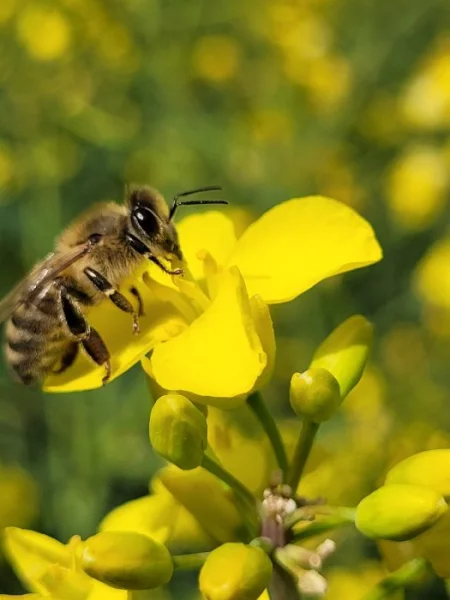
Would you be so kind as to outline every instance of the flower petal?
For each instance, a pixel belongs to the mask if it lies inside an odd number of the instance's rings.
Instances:
[[[248,297],[242,277],[237,269],[231,269],[222,274],[218,282],[217,295],[203,314],[178,336],[156,347],[151,358],[151,373],[161,387],[165,389],[218,398],[233,398],[249,392],[254,386],[267,364],[267,356],[264,351],[257,333]]]
[[[236,237],[233,221],[222,213],[217,211],[208,211],[208,212],[190,215],[182,220],[177,226],[181,248],[185,259],[194,278],[198,280],[203,278],[203,262],[197,256],[200,250],[207,250],[215,260],[219,266],[224,265],[232,252],[236,244]]]
[[[228,262],[229,265],[237,265],[246,281],[249,295],[259,294],[268,303],[278,303],[290,301],[323,279],[379,261],[382,256],[381,249],[368,222],[347,206],[329,198],[318,196],[312,196],[299,199],[293,199],[275,206],[249,227],[240,239]]]
[[[213,475],[201,467],[187,471],[183,471],[171,465],[157,472],[156,481],[156,487],[163,486],[183,506],[193,515],[207,534],[220,543],[237,540],[242,532],[242,517],[228,489]]]
[[[271,447],[259,421],[247,404],[230,411],[226,411],[212,407],[208,407],[208,443],[224,468],[231,473],[258,496],[261,495],[269,480],[271,474],[276,468],[276,464]]]
[[[111,355],[111,380],[115,379],[137,362],[158,343],[180,333],[186,326],[185,320],[176,307],[168,302],[163,302],[155,296],[154,290],[149,288],[141,277],[130,279],[121,287],[121,291],[132,303],[136,304],[136,298],[128,291],[132,286],[138,289],[144,308],[144,315],[139,319],[140,333],[133,335],[131,316],[118,309],[111,301],[106,300],[89,311],[88,316],[89,323],[99,332]],[[103,366],[98,366],[81,350],[73,365],[61,374],[52,374],[46,378],[43,390],[50,392],[67,392],[101,387],[105,370]],[[155,282],[153,286],[161,286],[170,293],[180,295],[176,289],[167,288]]]
[[[4,530],[4,547],[6,555],[13,566],[18,576],[27,588],[38,593],[46,593],[46,588],[41,582],[42,577],[52,565],[57,564],[69,566],[71,561],[71,556],[69,548],[56,540],[43,534],[34,531],[21,529],[14,527],[9,527]]]
[[[193,516],[163,487],[163,491],[128,502],[111,511],[103,520],[100,526],[100,531],[131,531],[144,534],[166,545],[170,551],[179,553],[184,551],[195,552],[209,549],[214,546],[214,541],[203,529]]]

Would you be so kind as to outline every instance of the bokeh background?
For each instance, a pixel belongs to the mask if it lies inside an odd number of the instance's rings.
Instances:
[[[315,346],[336,324],[357,311],[375,322],[377,342],[367,374],[346,402],[339,418],[324,427],[305,482],[305,492],[327,496],[331,501],[353,504],[377,485],[390,465],[419,450],[450,446],[450,235],[448,230],[450,169],[450,7],[447,0],[233,0],[226,2],[166,0],[0,0],[0,294],[5,293],[52,245],[53,238],[83,209],[100,200],[121,199],[125,182],[150,182],[167,196],[200,185],[221,184],[240,225],[289,197],[317,193],[329,195],[349,204],[371,221],[386,252],[381,264],[325,283],[273,313],[279,343],[275,378],[265,395],[273,410],[292,429],[286,391],[291,373],[306,368]],[[149,478],[159,464],[150,449],[147,434],[149,399],[144,373],[137,367],[102,390],[59,396],[47,395],[12,384],[2,360],[0,374],[0,527],[15,525],[35,528],[65,541],[73,534],[90,535],[106,512],[119,503],[146,493]],[[374,545],[348,533],[330,570],[331,598],[357,599],[382,575]],[[0,557],[0,593],[19,593],[21,585]],[[436,584],[416,598],[445,599],[445,592]],[[173,598],[190,598],[184,582],[171,592]]]

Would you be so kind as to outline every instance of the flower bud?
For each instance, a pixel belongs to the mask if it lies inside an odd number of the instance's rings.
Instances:
[[[377,490],[362,500],[356,509],[356,526],[362,533],[371,538],[401,541],[410,539],[425,531],[435,524],[446,512],[448,507],[444,499],[439,493],[432,489],[409,484],[388,484]]]
[[[418,453],[400,462],[387,473],[386,483],[406,483],[419,485],[431,488],[443,495],[446,499],[450,498],[450,449],[436,449]]]
[[[294,412],[300,416],[306,417],[317,423],[329,420],[339,407],[341,400],[339,384],[335,377],[328,370],[321,368],[312,368],[303,373],[294,373],[291,379],[290,390],[290,402]]]
[[[169,552],[165,546],[145,535],[133,532],[114,532],[102,532],[87,539],[85,543],[81,561],[82,568],[88,575],[112,587],[121,589],[134,590],[150,589],[169,583],[173,573],[173,563]]]
[[[200,572],[199,581],[200,590],[205,600],[257,600],[269,584],[272,573],[272,563],[268,556],[261,548],[249,546],[242,543],[226,543],[214,550],[208,557]]]
[[[159,398],[151,410],[149,430],[151,444],[157,453],[183,470],[193,469],[201,464],[207,444],[207,423],[204,415],[190,400],[179,394],[169,394]]]
[[[366,365],[373,336],[373,325],[361,315],[354,315],[340,325],[324,340],[315,353],[310,367],[327,369],[338,381],[342,398],[343,400],[359,381]]]

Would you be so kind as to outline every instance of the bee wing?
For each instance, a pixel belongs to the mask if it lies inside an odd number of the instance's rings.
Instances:
[[[17,306],[26,301],[31,302],[36,301],[40,296],[41,292],[45,293],[49,283],[63,271],[91,251],[92,247],[92,242],[87,242],[68,251],[48,254],[46,258],[36,265],[24,279],[9,293],[0,301],[0,323],[7,319]]]

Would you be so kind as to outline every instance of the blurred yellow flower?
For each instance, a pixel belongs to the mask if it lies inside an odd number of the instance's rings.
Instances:
[[[18,37],[31,56],[37,60],[48,61],[59,59],[69,49],[71,42],[71,29],[68,21],[62,13],[54,8],[51,4],[43,4],[35,2],[24,7],[18,15],[17,28]]]
[[[29,473],[18,467],[0,465],[0,531],[6,527],[12,526],[21,527],[27,527],[37,518],[39,510],[39,502],[38,489],[36,483]]]
[[[240,49],[236,41],[232,37],[221,35],[204,36],[197,41],[193,51],[192,60],[192,64],[194,75],[203,79],[218,83],[226,81],[232,78],[236,75],[239,66],[240,58]]]
[[[17,9],[18,1],[16,0],[3,0],[0,4],[0,25],[6,23],[12,16]]]
[[[426,145],[411,145],[405,149],[393,164],[387,176],[386,183],[386,193],[387,201],[393,217],[401,226],[408,229],[417,230],[425,229],[439,217],[445,205],[449,182],[448,167],[444,153],[434,146]]]
[[[401,97],[401,108],[405,122],[410,126],[417,129],[432,130],[450,125],[450,38],[448,34],[440,37],[430,50],[428,55],[422,62],[417,72],[413,74]]]
[[[131,284],[136,285],[143,299],[146,314],[141,320],[141,334],[133,337],[129,319],[106,302],[100,309],[94,308],[90,316],[94,325],[101,333],[111,352],[113,377],[120,375],[153,348],[151,359],[143,358],[143,366],[163,389],[195,394],[199,401],[231,408],[243,403],[246,395],[267,379],[273,366],[275,346],[270,315],[266,304],[288,302],[325,278],[373,263],[381,259],[381,250],[369,224],[348,207],[328,198],[318,196],[291,200],[277,205],[254,223],[236,240],[232,221],[223,214],[215,211],[189,216],[178,225],[180,243],[192,276],[171,278],[156,267],[143,265],[141,273],[122,286],[125,293]],[[64,374],[48,377],[45,388],[49,391],[68,391],[101,386],[102,370],[81,357]]]
[[[424,257],[417,266],[413,281],[414,287],[422,301],[429,305],[445,309],[450,311],[450,237],[445,237],[436,242],[428,251]]]
[[[333,567],[327,571],[328,589],[326,597],[332,600],[344,599],[347,600],[360,600],[380,581],[388,574],[388,571],[375,562],[366,562],[356,567],[352,565],[352,568],[344,567]],[[393,600],[400,600],[404,594],[401,591],[389,597]]]

